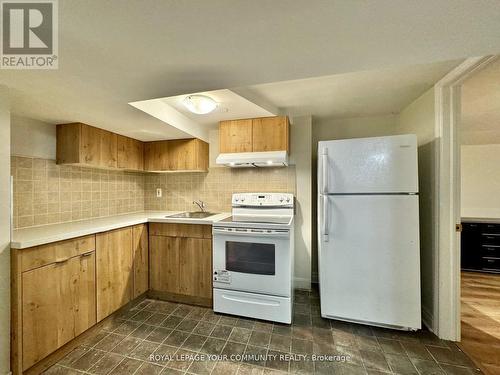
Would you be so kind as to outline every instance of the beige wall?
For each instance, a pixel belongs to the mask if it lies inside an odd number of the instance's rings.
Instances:
[[[295,168],[244,169],[220,167],[213,167],[206,173],[160,173],[156,174],[150,173],[146,174],[145,210],[160,210],[191,211],[199,209],[193,204],[194,200],[203,200],[207,206],[207,210],[215,212],[231,212],[231,194],[235,192],[254,192],[259,191],[268,192],[288,192],[295,193]],[[162,188],[162,197],[156,197],[156,188]]]
[[[10,144],[6,142],[0,149],[0,374],[7,374],[10,370],[10,226],[10,192],[11,188],[10,179]],[[8,96],[7,89],[0,86],[0,139],[7,140],[10,138],[10,118]]]
[[[344,139],[366,137],[384,136],[395,132],[399,121],[399,115],[382,115],[380,116],[360,117],[352,118],[338,119],[320,122],[315,122],[313,130],[313,141],[316,146],[318,141],[340,139]],[[317,146],[313,151],[317,153]]]
[[[291,126],[291,146],[290,162],[295,165],[296,181],[296,193],[295,236],[294,240],[295,250],[295,264],[294,283],[297,288],[309,289],[311,285],[312,261],[312,242],[313,238],[312,227],[313,218],[312,213],[313,202],[312,189],[312,117],[310,116],[294,117]]]
[[[13,177],[14,185],[13,223],[15,228],[23,228],[33,226],[80,220],[141,211],[144,211],[145,174],[131,172],[115,171],[64,165],[57,165],[54,160],[26,157],[12,156],[11,161],[11,173]]]
[[[400,115],[399,134],[408,133],[416,134],[418,138],[419,186],[420,222],[421,276],[423,320],[428,326],[432,327],[434,319],[435,287],[435,272],[438,259],[435,244],[437,233],[437,215],[434,211],[434,202],[437,194],[434,184],[436,178],[435,161],[435,150],[437,142],[434,134],[435,124],[435,106],[434,87],[426,92],[403,110]]]
[[[461,145],[461,213],[462,217],[487,217],[500,218],[500,144],[491,144],[487,145]]]
[[[11,124],[12,129],[11,136],[11,155],[34,157],[46,159],[51,159],[55,160],[56,156],[56,127],[55,125],[24,117],[12,115]]]

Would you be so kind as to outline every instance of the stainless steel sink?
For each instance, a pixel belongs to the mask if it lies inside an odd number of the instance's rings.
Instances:
[[[195,212],[184,212],[176,214],[166,216],[166,218],[199,218],[197,219],[206,218],[212,216],[217,214],[218,213],[197,211]]]

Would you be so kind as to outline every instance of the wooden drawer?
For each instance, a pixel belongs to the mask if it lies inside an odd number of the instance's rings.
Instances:
[[[19,263],[21,272],[44,266],[49,264],[58,262],[95,250],[95,235],[90,235],[73,239],[51,243],[18,251],[19,257]]]
[[[150,235],[163,236],[179,237],[202,238],[212,238],[212,226],[204,224],[189,224],[167,223],[150,223]]]

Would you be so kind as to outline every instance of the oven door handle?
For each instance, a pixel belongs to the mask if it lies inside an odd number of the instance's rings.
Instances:
[[[229,230],[226,228],[219,228],[213,227],[213,234],[230,235],[236,236],[257,237],[288,237],[291,231],[284,229],[286,230],[237,230],[235,229]]]
[[[279,302],[267,302],[254,300],[234,297],[223,295],[222,297],[227,300],[241,303],[258,305],[263,306],[270,306],[275,307],[279,306]]]

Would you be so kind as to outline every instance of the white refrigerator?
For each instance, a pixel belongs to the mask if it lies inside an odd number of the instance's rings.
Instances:
[[[415,135],[399,135],[395,136],[328,141],[318,143],[318,252],[321,316],[328,318],[399,329],[415,330],[421,328],[420,266],[417,141]]]

